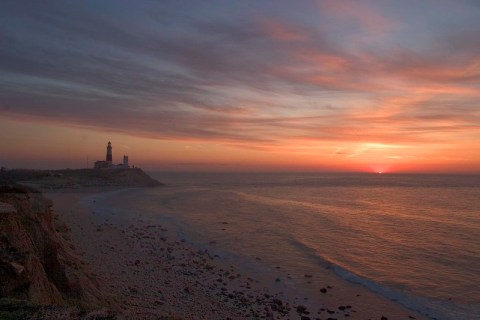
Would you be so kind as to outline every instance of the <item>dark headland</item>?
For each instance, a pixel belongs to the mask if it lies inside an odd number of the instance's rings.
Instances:
[[[163,184],[152,178],[140,168],[110,168],[106,169],[74,169],[52,170],[41,170],[19,169],[6,170],[0,173],[0,184],[5,184],[20,183],[29,185],[48,190],[53,189],[76,188],[101,187],[148,187],[161,186]]]

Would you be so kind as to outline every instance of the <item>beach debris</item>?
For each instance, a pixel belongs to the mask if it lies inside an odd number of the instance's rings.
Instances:
[[[10,265],[14,271],[17,276],[21,275],[24,271],[25,270],[24,266],[21,265],[15,262],[10,262]]]
[[[276,290],[272,284],[281,282],[284,276],[291,279],[290,274],[276,272],[266,279],[270,283],[260,282],[256,275],[253,280],[248,273],[238,273],[237,266],[223,264],[224,257],[210,252],[206,249],[193,246],[191,242],[174,235],[163,233],[163,226],[145,222],[146,227],[138,223],[129,227],[123,226],[116,230],[119,237],[128,238],[128,247],[122,251],[113,240],[104,241],[105,247],[116,254],[135,253],[134,257],[129,256],[116,272],[125,282],[121,287],[121,295],[126,306],[124,309],[133,314],[134,310],[152,314],[172,310],[183,310],[181,314],[183,319],[196,319],[203,310],[207,319],[294,319],[305,320],[324,319],[335,320],[354,316],[352,307],[340,301],[335,305],[322,305],[326,308],[307,310],[317,301],[299,296],[294,299]],[[101,226],[107,231],[97,236],[106,238],[114,225],[106,224]],[[308,283],[313,276],[317,277],[316,273],[305,273],[303,276]],[[321,293],[326,294],[331,286],[319,287]],[[272,269],[283,269],[283,267],[273,265]],[[205,304],[205,297],[213,300]],[[99,225],[91,226],[92,232]],[[259,257],[252,256],[258,261],[263,260]],[[142,277],[143,284],[136,282]],[[268,290],[263,286],[271,284]],[[318,316],[312,315],[318,311]],[[148,278],[156,281],[144,280]],[[282,286],[278,283],[277,288]]]
[[[303,305],[298,305],[296,308],[296,310],[299,315],[304,314],[309,314],[308,310],[307,312],[307,307]]]

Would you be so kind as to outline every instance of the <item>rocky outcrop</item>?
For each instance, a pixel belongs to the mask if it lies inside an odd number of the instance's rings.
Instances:
[[[52,213],[52,203],[43,197],[41,193],[25,187],[15,186],[2,186],[0,190],[0,298],[11,298],[27,300],[37,305],[63,305],[74,304],[86,309],[93,309],[111,305],[110,300],[103,295],[96,280],[82,269],[81,261],[71,250],[68,243],[55,231]]]

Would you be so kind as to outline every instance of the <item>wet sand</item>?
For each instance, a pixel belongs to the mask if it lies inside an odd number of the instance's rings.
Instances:
[[[113,196],[99,190],[86,189],[45,194],[54,201],[54,211],[60,220],[71,228],[65,236],[74,244],[75,249],[84,260],[88,269],[98,278],[105,292],[112,296],[127,319],[157,319],[161,316],[174,316],[184,319],[303,319],[427,319],[367,290],[361,286],[349,283],[332,275],[331,271],[325,269],[325,274],[311,274],[306,272],[303,281],[310,286],[308,291],[297,291],[294,284],[280,267],[262,273],[222,255],[214,247],[205,249],[186,241],[178,236],[173,225],[156,217],[139,213],[119,213],[96,205],[104,196]],[[121,208],[121,190],[112,192]]]

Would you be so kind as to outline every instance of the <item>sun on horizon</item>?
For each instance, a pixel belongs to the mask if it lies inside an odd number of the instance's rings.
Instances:
[[[128,3],[81,1],[70,3],[37,3],[1,2],[0,9],[2,22],[0,58],[0,132],[2,139],[0,167],[81,168],[102,151],[104,141],[113,140],[116,152],[128,154],[135,163],[149,169],[180,170],[335,171],[480,173],[480,129],[479,50],[474,36],[480,32],[480,7],[473,2],[395,2],[317,1],[300,3],[267,1],[262,3],[243,1],[222,4],[193,2],[186,5],[170,2],[141,1]]]

